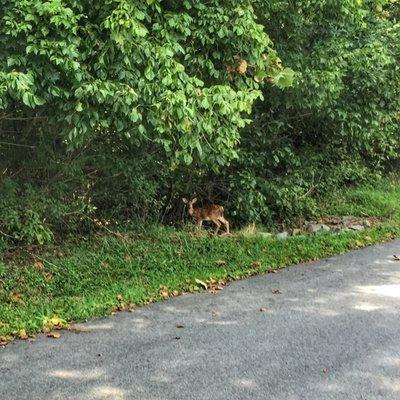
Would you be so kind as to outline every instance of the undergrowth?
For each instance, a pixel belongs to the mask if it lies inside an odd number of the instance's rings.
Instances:
[[[328,233],[317,235],[291,237],[283,241],[264,235],[255,228],[241,231],[232,236],[214,237],[205,232],[199,232],[190,228],[182,230],[166,227],[149,227],[133,230],[121,230],[113,233],[109,230],[103,235],[72,240],[56,247],[28,248],[5,252],[0,263],[0,342],[5,343],[17,337],[25,338],[42,330],[65,327],[68,323],[106,315],[116,310],[131,309],[136,306],[160,300],[186,292],[200,291],[210,282],[219,282],[223,285],[228,281],[275,270],[293,264],[314,260],[392,239],[400,235],[400,185],[395,181],[387,181],[375,187],[371,185],[349,190],[333,197],[321,207],[321,215],[348,215],[378,217],[383,223],[366,231],[358,232]]]

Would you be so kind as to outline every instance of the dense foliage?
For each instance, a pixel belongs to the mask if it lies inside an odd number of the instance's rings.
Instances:
[[[261,16],[263,23],[267,26],[279,53],[287,66],[291,67],[298,73],[294,87],[284,92],[271,87],[264,88],[264,102],[259,102],[254,113],[254,124],[243,135],[239,159],[234,168],[229,170],[229,176],[233,184],[234,204],[241,219],[258,218],[266,222],[271,218],[284,218],[315,211],[317,195],[336,190],[344,184],[357,183],[373,175],[382,173],[398,156],[400,137],[400,26],[396,20],[395,12],[399,10],[399,4],[392,1],[387,9],[378,4],[360,5],[360,1],[271,1],[267,12]]]
[[[290,0],[207,1],[109,0],[105,2],[72,1],[5,0],[0,10],[0,229],[2,238],[30,242],[46,242],[63,233],[95,228],[100,219],[151,221],[178,221],[183,216],[179,196],[195,193],[201,197],[224,202],[236,222],[260,221],[266,223],[298,214],[314,212],[315,197],[349,182],[357,182],[385,169],[389,160],[397,158],[399,143],[400,93],[400,44],[399,5],[397,1],[319,0],[296,1]]]

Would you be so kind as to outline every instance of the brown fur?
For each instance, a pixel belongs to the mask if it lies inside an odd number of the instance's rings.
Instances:
[[[222,206],[214,204],[209,205],[202,207],[198,207],[194,208],[193,205],[197,200],[196,198],[189,201],[186,199],[182,199],[184,203],[188,205],[188,213],[193,219],[196,224],[201,228],[203,221],[212,221],[216,225],[216,229],[214,233],[216,236],[221,226],[221,222],[225,227],[226,233],[229,234],[229,222],[225,218],[223,214],[224,210]]]

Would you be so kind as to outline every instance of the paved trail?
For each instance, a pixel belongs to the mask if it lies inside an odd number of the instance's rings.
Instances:
[[[90,400],[122,400],[133,399],[148,400],[191,399],[208,400],[262,399],[281,400],[323,400],[327,399],[356,400],[400,400],[400,262],[393,261],[393,254],[400,254],[400,240],[391,243],[358,251],[312,264],[291,267],[280,272],[233,283],[219,294],[186,295],[126,313],[83,324],[91,332],[76,334],[67,331],[57,340],[40,337],[33,343],[18,341],[0,350],[0,400],[6,400]],[[261,307],[268,307],[266,312],[259,312]],[[283,293],[273,294],[277,288]]]

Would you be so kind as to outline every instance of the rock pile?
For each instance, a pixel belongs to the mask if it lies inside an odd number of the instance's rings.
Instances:
[[[363,218],[352,216],[344,216],[340,217],[328,217],[317,220],[304,221],[301,225],[289,231],[280,232],[277,236],[278,238],[283,239],[289,236],[295,236],[309,234],[316,234],[326,232],[336,232],[336,233],[352,231],[361,231],[371,227],[372,226],[377,223],[377,220],[372,218]]]

